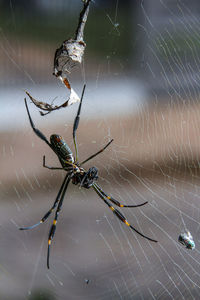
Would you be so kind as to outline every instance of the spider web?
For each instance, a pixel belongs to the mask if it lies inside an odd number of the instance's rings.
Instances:
[[[3,299],[110,299],[197,299],[200,291],[199,277],[200,263],[199,238],[199,191],[199,119],[199,16],[200,6],[198,1],[163,1],[130,1],[129,10],[124,14],[122,1],[93,1],[85,30],[87,47],[83,66],[71,74],[70,81],[80,96],[84,80],[87,83],[80,123],[77,133],[80,161],[98,150],[113,137],[114,141],[107,150],[84,167],[96,166],[99,170],[99,183],[105,192],[125,204],[138,204],[148,201],[148,205],[138,208],[121,208],[129,223],[142,233],[157,240],[158,244],[152,243],[135,233],[117,219],[93,190],[86,190],[70,185],[59,217],[56,234],[52,244],[49,271],[46,267],[47,238],[52,219],[33,230],[20,232],[18,227],[31,225],[39,221],[53,203],[64,176],[63,171],[52,171],[42,168],[42,158],[44,154],[48,165],[59,166],[54,154],[33,132],[29,124],[23,101],[25,88],[38,99],[61,102],[67,97],[65,88],[51,76],[53,51],[73,30],[70,24],[75,23],[80,7],[72,1],[67,1],[64,17],[57,20],[64,3],[57,1],[57,7],[52,7],[52,1],[40,1],[39,10],[41,15],[60,32],[61,24],[66,24],[62,38],[51,44],[44,41],[35,47],[34,38],[25,40],[17,33],[20,26],[19,8],[14,0],[9,2],[7,23],[2,21],[0,36],[1,78],[1,155],[1,168],[0,191],[1,199],[0,222],[1,236],[0,267],[1,273],[0,294]],[[77,108],[77,104],[42,118],[33,104],[28,104],[35,124],[49,137],[53,133],[61,134],[73,150],[72,133],[73,121]],[[179,234],[190,230],[196,246],[193,251],[178,243]],[[22,19],[26,27],[36,21],[34,10]],[[97,23],[92,23],[92,16],[96,11],[101,17],[101,31]],[[39,23],[38,35],[44,24]],[[99,48],[92,50],[96,42]],[[47,6],[50,12],[46,13]]]

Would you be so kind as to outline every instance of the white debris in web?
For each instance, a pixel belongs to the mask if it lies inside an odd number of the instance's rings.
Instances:
[[[70,96],[74,99],[69,99],[68,105],[70,105],[76,102],[81,100],[77,97],[73,97],[75,92],[70,89],[70,87],[69,81],[67,78],[68,74],[70,73],[72,68],[78,64],[81,64],[82,62],[83,57],[86,44],[84,41],[84,29],[89,11],[89,5],[91,0],[87,0],[89,1],[83,1],[84,4],[83,9],[80,14],[78,26],[76,31],[75,38],[66,40],[62,43],[61,47],[56,50],[54,58],[54,71],[53,75],[54,75],[60,79],[66,86],[68,88],[72,91]]]
[[[63,82],[67,77],[67,76],[71,71],[71,70],[77,63],[81,64],[84,53],[84,52],[86,45],[84,41],[84,29],[89,11],[89,5],[91,0],[87,0],[89,1],[84,1],[84,4],[83,9],[80,14],[78,26],[75,34],[75,38],[73,39],[69,39],[64,41],[60,47],[56,50],[54,60],[54,71],[53,75],[60,78]]]
[[[83,1],[83,8],[80,14],[79,20],[77,28],[74,39],[70,39],[66,40],[62,43],[61,47],[56,50],[54,58],[54,70],[53,75],[60,79],[62,83],[66,86],[70,93],[69,98],[63,104],[59,105],[55,105],[49,104],[45,102],[39,101],[35,99],[27,92],[26,93],[35,105],[42,110],[46,111],[44,114],[41,110],[40,113],[43,116],[55,110],[69,106],[75,103],[80,101],[79,97],[72,87],[68,79],[68,76],[72,68],[78,64],[81,64],[83,58],[84,52],[86,45],[83,39],[84,33],[84,29],[89,11],[89,5],[91,0],[86,0],[88,1]]]
[[[182,244],[188,249],[192,249],[191,250],[195,249],[195,242],[194,244],[193,238],[190,232],[188,230],[187,232],[181,233],[179,236],[178,241]]]
[[[41,115],[43,116],[50,113],[51,111],[66,107],[72,105],[72,104],[77,102],[81,100],[80,99],[76,92],[72,89],[70,84],[68,80],[66,79],[65,78],[64,83],[69,90],[70,90],[70,94],[69,98],[65,102],[60,105],[57,105],[49,104],[45,102],[39,101],[34,98],[26,91],[26,93],[29,97],[32,102],[39,108],[42,110],[46,111],[45,113],[41,111],[40,112]]]
[[[81,65],[83,54],[84,56],[84,52],[86,45],[83,40],[76,40],[70,39],[65,41],[64,41],[62,45],[59,49],[57,49],[55,53],[54,64],[54,72],[53,74],[57,77],[59,77],[62,81],[64,80],[62,79],[66,77],[66,75],[70,73],[72,68],[77,64],[75,63],[80,63]]]

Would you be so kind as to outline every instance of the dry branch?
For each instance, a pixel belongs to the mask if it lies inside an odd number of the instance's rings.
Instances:
[[[41,112],[39,113],[43,116],[49,113],[54,110],[57,110],[61,108],[66,107],[76,102],[80,101],[80,98],[72,88],[70,83],[67,77],[71,71],[72,68],[78,64],[81,64],[85,49],[86,45],[84,41],[84,30],[88,15],[89,11],[89,7],[91,0],[83,0],[83,8],[79,16],[79,20],[74,39],[69,39],[64,41],[60,47],[56,50],[54,58],[54,70],[53,75],[60,79],[70,92],[70,96],[63,104],[54,106],[45,102],[35,100],[27,91],[26,93],[30,99],[36,106],[42,110],[46,111],[46,113]]]

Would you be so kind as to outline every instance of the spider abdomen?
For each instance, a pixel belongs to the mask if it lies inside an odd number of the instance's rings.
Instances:
[[[52,146],[54,151],[55,151],[59,158],[62,165],[65,164],[65,161],[70,163],[74,163],[74,159],[73,154],[71,150],[67,144],[61,136],[56,134],[52,134],[54,135],[51,135],[50,140]]]

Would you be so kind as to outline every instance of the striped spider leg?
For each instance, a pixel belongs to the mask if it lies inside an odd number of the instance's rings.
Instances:
[[[100,188],[100,186],[95,183],[92,185],[93,188],[97,194],[119,219],[121,221],[124,223],[134,231],[144,238],[148,239],[148,240],[153,242],[157,242],[158,241],[147,236],[140,232],[130,224],[128,222],[123,214],[117,209],[112,206],[109,202],[110,201],[116,205],[119,207],[139,207],[147,204],[149,202],[145,202],[141,204],[135,205],[122,205],[120,202],[109,196]],[[109,201],[107,201],[108,199]]]

